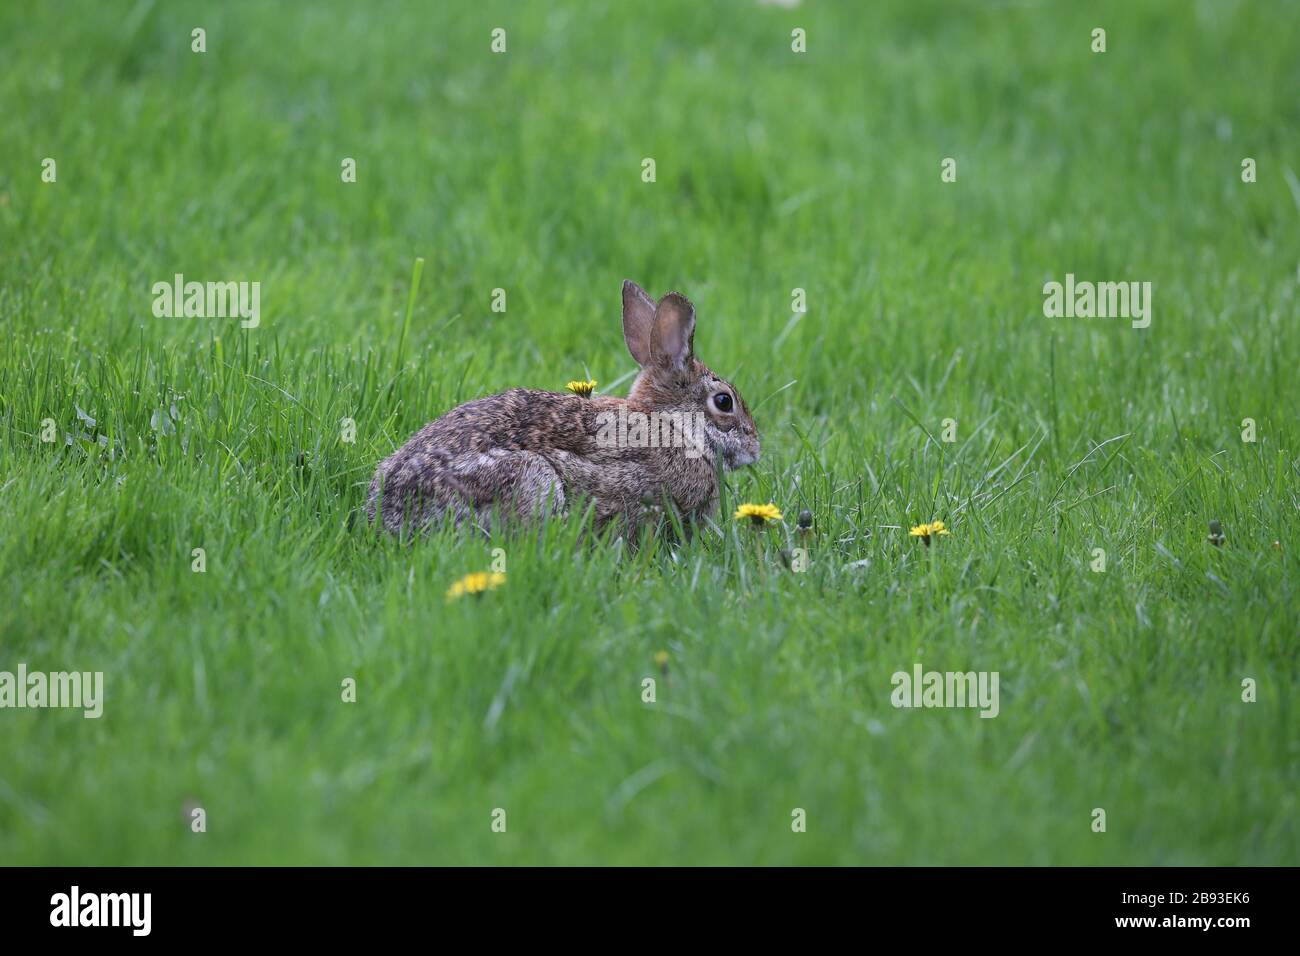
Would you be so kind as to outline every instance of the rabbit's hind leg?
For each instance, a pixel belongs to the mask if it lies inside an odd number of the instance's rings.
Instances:
[[[459,457],[454,470],[459,483],[471,493],[480,526],[487,526],[494,505],[503,517],[529,520],[548,514],[564,514],[566,507],[566,497],[560,476],[546,458],[536,453],[522,450],[494,449],[490,451]]]

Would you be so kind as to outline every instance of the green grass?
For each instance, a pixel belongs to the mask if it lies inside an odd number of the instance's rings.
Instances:
[[[808,3],[797,10],[684,0],[654,4],[106,3],[8,5],[0,18],[0,670],[103,670],[108,698],[98,722],[69,711],[0,710],[0,863],[776,863],[1295,864],[1300,861],[1297,683],[1300,183],[1300,52],[1290,3]],[[622,278],[695,299],[699,355],[746,394],[764,438],[762,462],[730,476],[726,499],[812,509],[817,525],[807,573],[789,573],[776,557],[792,527],[759,534],[732,526],[675,549],[580,543],[575,522],[482,542],[443,531],[410,547],[377,538],[356,518],[373,465],[424,423],[461,401],[517,385],[557,389],[588,372],[606,387],[632,371],[617,321]],[[1001,714],[892,708],[891,675],[913,666],[1000,672]],[[1153,323],[1043,317],[1042,284],[1065,277],[1154,283]],[[186,278],[262,282],[261,323],[153,317],[151,283]],[[443,600],[452,580],[490,565],[492,546],[506,549],[508,584],[482,599]],[[906,529],[935,517],[953,530],[927,551]],[[208,832],[189,832],[186,803],[206,808]],[[413,261],[425,263],[405,333]],[[641,703],[641,679],[658,675],[657,703]],[[508,53],[488,53],[495,26],[508,29]],[[808,313],[791,320],[793,288],[807,290]],[[342,157],[357,158],[358,183],[340,183]],[[207,53],[189,52],[192,27],[207,28]],[[1089,51],[1092,27],[1108,29],[1108,52]],[[792,28],[807,29],[808,54],[790,53]],[[1225,547],[1206,543],[1208,520],[1223,522]],[[940,160],[957,158],[958,182],[940,182]],[[57,183],[40,182],[42,158],[57,159]],[[1245,156],[1258,161],[1258,183],[1240,181]],[[791,833],[792,808],[807,810],[807,833]],[[343,678],[358,680],[357,703],[340,701]],[[507,833],[490,832],[494,807],[507,809]],[[642,158],[656,158],[657,183],[641,182]],[[207,573],[191,572],[192,548],[206,549]],[[1241,702],[1244,677],[1258,681],[1258,702]]]

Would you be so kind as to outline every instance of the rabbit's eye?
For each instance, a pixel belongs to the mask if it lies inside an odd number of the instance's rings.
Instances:
[[[722,412],[727,413],[731,412],[733,408],[733,401],[731,396],[725,392],[719,392],[713,397],[714,404],[717,409]]]

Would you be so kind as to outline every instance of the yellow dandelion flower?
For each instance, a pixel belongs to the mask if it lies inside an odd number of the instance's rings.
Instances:
[[[594,380],[588,381],[572,381],[568,382],[566,388],[571,392],[581,397],[586,398],[590,397],[598,383]]]
[[[739,506],[734,515],[734,520],[740,520],[748,518],[756,525],[761,526],[771,522],[783,520],[782,512],[772,503],[763,505],[746,503]]]
[[[660,650],[654,654],[654,663],[662,669],[666,669],[669,662],[669,655],[665,650]]]
[[[924,543],[928,548],[931,536],[945,536],[950,534],[942,521],[935,521],[930,523],[926,523],[913,527],[909,532],[911,536],[920,537]]]
[[[454,583],[446,592],[446,598],[450,600],[458,598],[468,594],[480,595],[505,583],[506,574],[497,572],[477,572],[466,575]]]

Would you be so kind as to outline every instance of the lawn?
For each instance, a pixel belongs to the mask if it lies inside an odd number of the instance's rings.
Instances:
[[[1300,45],[1293,4],[1279,2],[731,3],[138,3],[5,5],[0,31],[0,670],[103,672],[103,716],[67,709],[0,709],[0,864],[1299,864],[1300,392]],[[456,403],[516,386],[559,390],[578,377],[624,395],[635,367],[621,340],[618,291],[624,278],[693,298],[698,355],[743,392],[763,435],[762,461],[728,476],[718,525],[683,542],[659,535],[635,550],[584,534],[578,519],[481,539],[443,528],[411,544],[374,534],[360,510],[376,462]],[[924,670],[999,674],[1000,711],[893,707],[894,673]],[[153,285],[187,280],[260,282],[259,320],[155,316]],[[1150,282],[1150,322],[1045,315],[1044,283]],[[504,562],[506,583],[485,595],[447,600],[451,583]],[[730,519],[738,503],[776,503],[786,520],[763,531]],[[908,529],[934,519],[951,531],[928,544]],[[791,571],[779,552],[802,547],[808,567]]]

